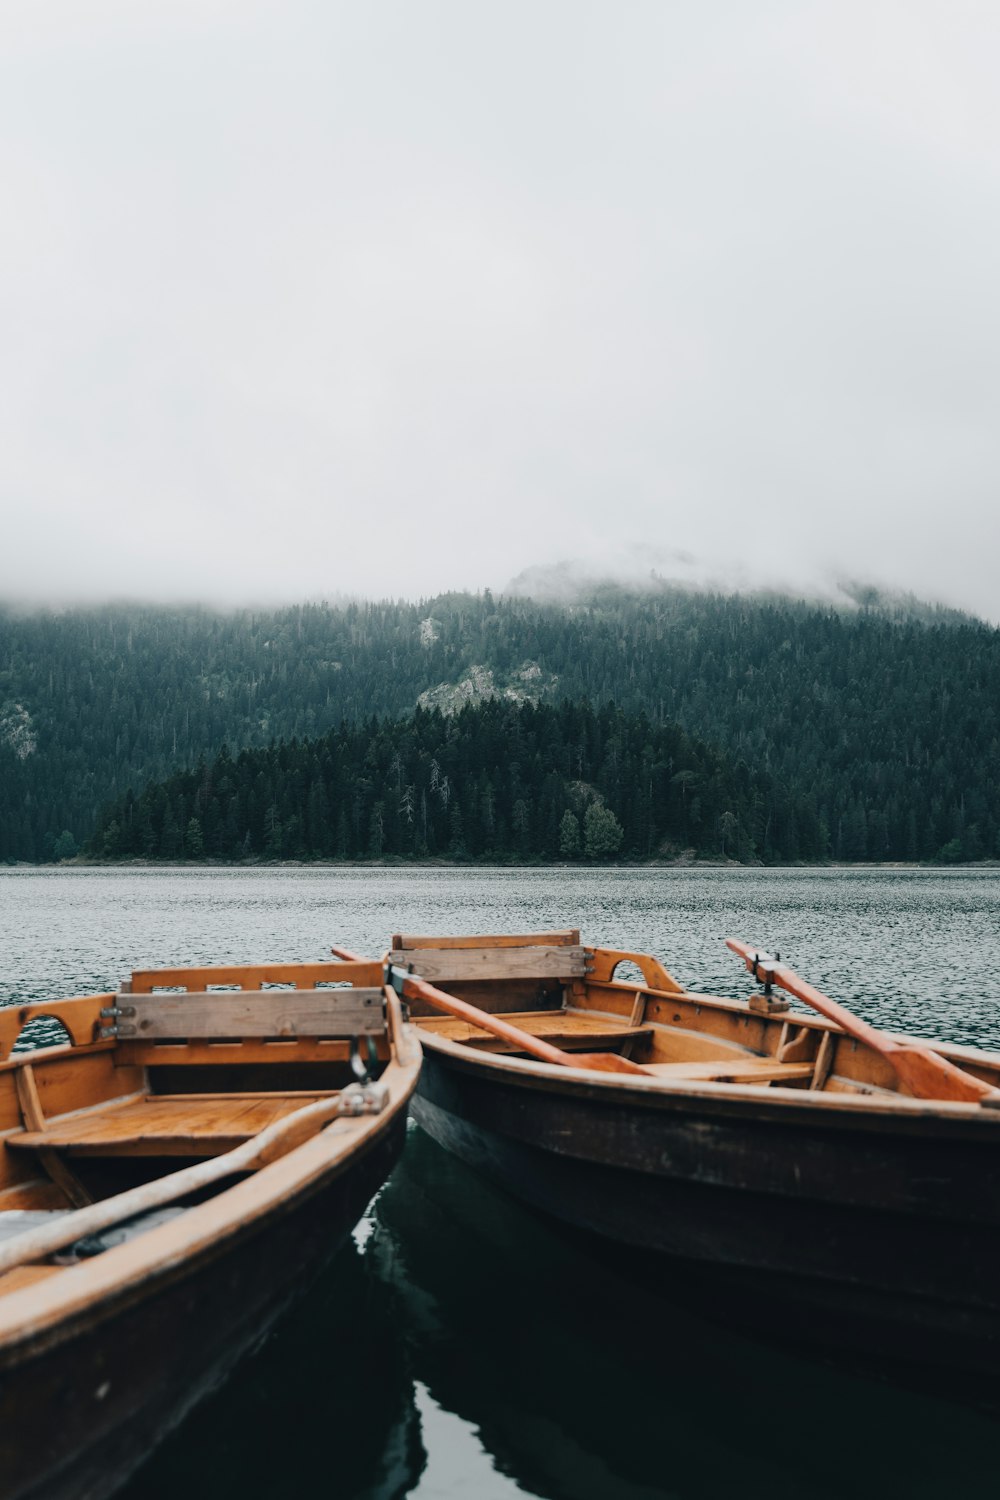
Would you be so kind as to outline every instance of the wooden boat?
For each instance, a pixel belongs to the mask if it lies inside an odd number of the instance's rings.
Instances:
[[[665,1256],[703,1281],[706,1266],[720,1285],[739,1286],[778,1323],[799,1324],[809,1338],[864,1339],[904,1361],[916,1356],[1000,1374],[1000,1280],[995,1269],[1000,1202],[1000,1055],[934,1043],[931,1059],[968,1098],[917,1098],[899,1071],[928,1056],[928,1045],[887,1038],[841,1011],[858,1036],[822,1015],[792,1012],[769,982],[779,968],[772,960],[764,992],[733,1001],[687,990],[650,956],[584,946],[575,930],[521,936],[453,938],[399,935],[388,956],[397,988],[409,1000],[425,1059],[413,1116],[434,1139],[538,1209],[629,1250],[637,1266],[649,1251],[662,1281]],[[410,973],[487,1014],[484,1025],[472,1025],[468,1013],[443,1015]],[[554,1046],[558,1063],[526,1054]],[[514,1025],[525,1044],[492,1033]],[[615,977],[623,964],[634,965],[635,981]],[[630,1067],[632,1072],[595,1071],[600,1066]]]
[[[376,1303],[383,1341],[403,1340],[406,1364],[419,1391],[467,1425],[499,1471],[530,1495],[598,1500],[651,1500],[655,1496],[834,1497],[885,1500],[890,1462],[892,1491],[913,1500],[939,1500],[953,1491],[956,1461],[967,1476],[988,1475],[996,1466],[996,1423],[954,1410],[954,1376],[948,1380],[947,1402],[928,1395],[925,1369],[918,1394],[900,1389],[900,1382],[859,1377],[852,1360],[802,1358],[770,1338],[788,1310],[780,1300],[761,1298],[758,1321],[771,1329],[747,1339],[744,1315],[754,1313],[752,1296],[720,1297],[709,1288],[702,1300],[688,1275],[671,1277],[662,1258],[655,1292],[637,1281],[632,1250],[594,1254],[594,1242],[520,1205],[416,1129],[408,1135],[404,1170],[395,1173],[373,1209],[377,1230],[366,1243],[364,1256],[377,1277]],[[795,1411],[777,1443],[761,1441],[761,1399],[773,1392],[773,1405]],[[670,1444],[635,1441],[636,1434],[663,1431]],[[830,1442],[831,1413],[850,1442]],[[472,1330],[456,1358],[455,1329]],[[706,1272],[704,1282],[717,1289],[722,1277]],[[483,1297],[483,1287],[502,1288],[502,1296]],[[859,1462],[859,1455],[882,1455],[883,1461]]]
[[[0,1495],[5,1500],[65,1500],[111,1494],[156,1442],[266,1329],[287,1301],[306,1287],[352,1229],[402,1151],[408,1105],[419,1073],[419,1047],[378,962],[137,971],[120,992],[0,1010]],[[18,1035],[42,1017],[64,1036],[61,1045],[17,1051]]]

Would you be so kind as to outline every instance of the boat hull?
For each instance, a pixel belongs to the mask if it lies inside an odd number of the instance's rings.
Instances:
[[[995,1272],[1000,1206],[1000,1138],[995,1120],[943,1130],[940,1118],[883,1115],[876,1122],[772,1097],[763,1091],[751,1099],[609,1087],[527,1064],[523,1069],[428,1044],[413,1116],[437,1142],[537,1209],[588,1233],[664,1264],[711,1269],[718,1283],[765,1291],[771,1325],[804,1320],[803,1339],[864,1340],[901,1358],[953,1363],[967,1370],[1000,1371],[1000,1289]]]
[[[399,1158],[405,1141],[406,1109],[396,1110],[383,1131],[297,1196],[217,1242],[210,1250],[175,1266],[138,1297],[94,1308],[93,1314],[0,1367],[0,1407],[4,1415],[0,1444],[0,1497],[7,1500],[97,1500],[114,1493],[157,1444],[266,1332],[283,1309],[307,1288],[342,1244]]]

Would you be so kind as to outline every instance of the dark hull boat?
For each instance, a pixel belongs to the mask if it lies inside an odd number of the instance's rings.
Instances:
[[[408,1139],[405,1166],[379,1195],[364,1256],[382,1280],[377,1306],[392,1310],[392,1332],[403,1329],[413,1378],[442,1406],[462,1418],[501,1471],[530,1494],[561,1500],[652,1500],[652,1496],[765,1496],[772,1500],[885,1500],[887,1473],[884,1451],[886,1433],[920,1433],[920,1441],[893,1445],[891,1489],[911,1500],[939,1500],[955,1488],[956,1461],[967,1476],[991,1473],[995,1466],[996,1422],[956,1408],[953,1380],[944,1401],[923,1379],[905,1390],[897,1380],[872,1379],[850,1359],[815,1360],[774,1344],[784,1306],[779,1299],[720,1294],[719,1274],[670,1276],[671,1262],[649,1258],[649,1282],[637,1280],[636,1251],[606,1251],[606,1244],[523,1207],[417,1130]],[[787,1404],[791,1392],[795,1420],[783,1425],[780,1444],[761,1441],[761,1396]],[[829,1443],[831,1413],[850,1442]],[[454,1330],[475,1329],[457,1357]],[[640,1432],[656,1432],[656,1443],[635,1441]],[[749,1317],[759,1299],[760,1331]],[[486,1287],[502,1289],[502,1296],[483,1296]]]
[[[113,1493],[155,1445],[313,1279],[343,1242],[389,1174],[403,1147],[408,1103],[419,1073],[419,1049],[377,964],[332,964],[159,971],[137,974],[123,992],[0,1012],[0,1496],[5,1500],[93,1500]],[[44,1014],[66,1029],[69,1043],[36,1051],[12,1051],[23,1024]]]
[[[800,1322],[803,1339],[863,1339],[900,1360],[917,1358],[1000,1374],[1000,1281],[995,1272],[1000,1213],[1000,1057],[966,1048],[934,1047],[981,1097],[968,1102],[914,1097],[886,1056],[818,1016],[792,1012],[770,993],[732,1002],[683,990],[654,959],[582,947],[575,932],[510,939],[397,938],[393,964],[565,1051],[587,1053],[586,1066],[561,1066],[529,1056],[515,1044],[409,996],[426,1058],[413,1115],[434,1140],[540,1210],[634,1252],[723,1273],[768,1303],[775,1318]],[[631,1057],[635,1072],[594,1071],[602,1057]],[[639,983],[614,980],[614,970],[628,959],[643,971]]]

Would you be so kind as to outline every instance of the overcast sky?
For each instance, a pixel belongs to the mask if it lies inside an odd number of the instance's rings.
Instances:
[[[0,0],[0,596],[267,600],[499,587],[526,566],[579,558],[589,566],[813,588],[843,577],[881,581],[1000,617],[1000,8],[995,3],[720,0],[316,0]]]

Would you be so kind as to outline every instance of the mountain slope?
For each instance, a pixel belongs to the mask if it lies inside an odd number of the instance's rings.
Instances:
[[[272,738],[311,737],[347,722],[411,713],[419,700],[455,707],[464,681],[491,682],[523,699],[584,698],[647,714],[653,724],[675,723],[766,777],[774,804],[766,811],[763,850],[804,857],[812,837],[799,831],[803,811],[826,830],[825,848],[836,859],[978,858],[1000,856],[1000,632],[973,620],[868,608],[847,611],[779,600],[689,594],[667,589],[639,596],[606,587],[590,600],[563,606],[485,596],[447,595],[424,604],[319,606],[219,615],[196,609],[107,609],[31,615],[0,614],[0,858],[48,859],[65,829],[61,853],[90,836],[102,804],[220,749],[267,745]]]

